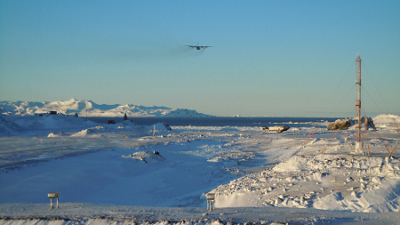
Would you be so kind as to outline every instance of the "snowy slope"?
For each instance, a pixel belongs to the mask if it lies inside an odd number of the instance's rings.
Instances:
[[[153,106],[149,107],[138,105],[127,104],[123,105],[115,104],[113,105],[97,104],[89,100],[77,100],[73,98],[67,101],[41,102],[4,101],[0,101],[0,113],[7,115],[30,115],[46,113],[50,111],[56,111],[62,114],[73,114],[77,113],[79,116],[100,117],[122,117],[125,113],[129,117],[207,117],[208,115],[199,113],[194,110],[183,109],[162,107]]]

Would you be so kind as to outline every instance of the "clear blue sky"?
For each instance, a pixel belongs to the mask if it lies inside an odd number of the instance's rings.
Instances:
[[[194,109],[202,113],[220,116],[231,116],[235,114],[246,116],[353,116],[355,97],[355,61],[357,54],[362,57],[363,114],[372,115],[379,113],[400,113],[400,1],[192,1],[79,1],[75,0],[61,1],[46,0],[30,1],[0,1],[0,100],[44,101],[67,100],[71,98],[92,100],[99,104],[130,104]],[[215,46],[198,52],[183,45],[198,43],[202,45]]]

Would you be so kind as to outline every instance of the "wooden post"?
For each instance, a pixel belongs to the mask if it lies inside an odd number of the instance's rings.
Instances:
[[[346,121],[345,122],[344,121],[338,129],[336,133],[335,131],[335,133],[332,137],[331,140],[333,140],[333,139],[342,127],[345,125]]]
[[[313,132],[315,127],[316,127],[317,124],[315,124],[306,138],[303,144],[304,145],[307,141]]]
[[[53,198],[50,198],[50,209],[49,207],[50,211],[52,209],[54,209],[53,204]]]
[[[370,148],[368,143],[368,156],[370,156]]]
[[[318,128],[313,131],[314,128],[312,129],[310,133],[306,139],[303,144],[303,147],[309,140],[310,139],[311,139],[315,133],[316,133],[319,128],[320,127],[316,127]],[[296,157],[298,155],[301,149],[301,147],[296,154]],[[312,131],[312,135],[311,133]]]
[[[325,146],[322,151],[321,154],[323,154],[326,147],[327,146]]]
[[[388,158],[389,157],[390,157],[396,147],[396,145],[389,154]]]

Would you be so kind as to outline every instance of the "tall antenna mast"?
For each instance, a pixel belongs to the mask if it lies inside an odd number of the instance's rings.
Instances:
[[[356,152],[361,150],[363,148],[363,144],[361,138],[362,133],[361,132],[361,60],[360,56],[357,56],[356,61],[356,77],[355,82],[358,87],[356,90],[356,100],[355,105],[356,117],[358,120],[357,124],[356,125],[357,132],[356,141]]]

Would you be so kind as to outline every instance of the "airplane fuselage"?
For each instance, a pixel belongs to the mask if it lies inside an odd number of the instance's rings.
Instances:
[[[193,48],[197,50],[201,50],[209,47],[213,47],[211,46],[207,46],[193,45],[184,45],[189,47],[192,48]]]

